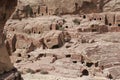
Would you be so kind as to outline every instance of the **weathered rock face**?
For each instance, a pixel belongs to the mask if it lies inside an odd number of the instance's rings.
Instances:
[[[109,75],[112,75],[112,77],[116,78],[116,74],[119,74],[119,72],[114,72],[115,68],[119,69],[119,53],[118,55],[120,43],[119,35],[120,33],[113,33],[109,34],[109,31],[107,34],[108,28],[106,27],[114,27],[113,25],[117,25],[113,22],[113,18],[109,17],[111,15],[119,16],[120,15],[115,15],[115,13],[105,13],[107,14],[101,13],[103,14],[95,13],[93,14],[80,16],[74,15],[64,15],[60,17],[59,18],[59,19],[54,16],[45,16],[34,18],[30,18],[24,19],[20,21],[14,19],[12,24],[12,20],[8,22],[6,26],[7,34],[7,38],[11,48],[14,53],[13,53],[11,58],[15,65],[23,74],[29,73],[38,74],[36,73],[45,74],[51,74],[56,76],[58,75],[66,77],[73,77],[88,76],[96,76],[102,77],[106,78],[102,80],[107,80],[106,77],[110,79]],[[52,30],[49,24],[51,21],[55,24],[62,24],[60,25],[62,26],[58,25],[56,27],[63,28],[63,30],[59,29],[57,31],[56,29]],[[90,28],[90,31],[83,31],[83,32],[78,29],[82,28],[83,30],[87,28],[85,27]],[[41,30],[44,27],[40,26],[44,24],[48,24],[45,29]],[[105,16],[107,17],[108,22],[106,25],[105,22]],[[114,23],[113,24],[112,26],[108,25],[109,22],[110,22]],[[115,21],[119,21],[118,20],[117,16],[114,20]],[[13,44],[12,45],[12,41],[17,43]],[[108,71],[109,73],[107,74],[104,72]],[[43,45],[43,48],[41,48],[41,45]],[[13,38],[16,37],[16,39]],[[15,46],[16,50],[14,48]],[[47,17],[48,19],[45,18]],[[26,24],[28,25],[23,25]],[[100,34],[97,33],[99,32]],[[105,32],[107,33],[102,33]],[[23,43],[25,44],[20,44]],[[34,48],[35,45],[35,50]]]
[[[48,0],[44,0],[43,2],[45,3],[48,8],[49,9],[55,11],[52,13],[57,14],[61,14],[59,13],[63,14],[68,13],[74,13],[78,8],[79,10],[79,6],[80,8],[82,4],[82,0],[70,0],[72,1],[66,0],[57,0],[59,1],[55,0],[50,0],[52,1]],[[54,4],[53,5],[53,3],[54,3]],[[68,5],[68,3],[69,3],[69,4]]]
[[[119,11],[119,1],[117,0],[81,0],[25,0],[19,0],[19,5],[18,5],[14,15],[12,17],[20,20],[15,20],[10,19],[7,23],[5,27],[6,35],[7,33],[6,40],[6,44],[8,51],[11,56],[10,57],[15,66],[23,75],[27,73],[38,74],[36,73],[43,74],[51,74],[56,76],[73,77],[80,77],[87,76],[92,77],[91,80],[97,80],[100,79],[96,77],[102,77],[105,78],[101,80],[113,79],[118,79],[120,74],[117,70],[118,69],[119,71],[120,67],[120,61],[119,56],[120,56],[119,52],[120,46],[120,39],[119,33],[111,33],[108,31],[120,31],[120,17],[119,12],[103,12],[106,11]],[[5,67],[5,66],[1,67],[2,72]],[[110,5],[113,1],[114,5]],[[72,15],[74,14],[82,14],[80,15]],[[2,37],[1,39],[1,43],[2,43],[3,39]],[[8,65],[7,67],[9,68],[12,67]],[[81,79],[84,80],[90,80],[88,79]],[[85,14],[87,13],[91,13],[93,14]],[[97,79],[93,79],[95,76],[96,78]],[[115,7],[113,8],[111,10],[111,7]],[[4,70],[7,71],[7,68]],[[52,15],[56,14],[56,16]],[[48,15],[50,16],[45,16]]]
[[[15,9],[15,7],[17,4],[17,0],[12,0],[6,1],[2,0],[0,3],[0,22],[1,20],[0,24],[1,28],[0,26],[1,31],[3,31],[3,28],[6,21],[11,15]],[[14,3],[13,4],[13,2],[14,2]]]
[[[26,0],[27,1],[23,0],[21,0],[17,3],[19,3],[15,12],[12,18],[17,19],[19,19],[27,17],[33,17],[46,15],[50,15],[57,14],[55,15],[66,14],[83,14],[97,12],[97,13],[101,12],[116,11],[120,11],[119,8],[119,0],[115,1],[116,0],[103,0],[105,1],[101,0],[70,0],[72,1],[66,0],[34,0],[36,1],[28,0],[30,1]]]
[[[20,80],[21,77],[18,78],[18,76],[20,76],[18,72],[13,70],[12,72],[13,67],[14,68],[12,63],[11,62],[10,57],[9,59],[9,55],[6,48],[5,43],[4,45],[5,35],[3,33],[4,25],[7,19],[8,19],[15,9],[15,7],[17,4],[17,0],[1,0],[0,3],[0,75],[1,73],[0,78],[2,80],[14,80],[12,79],[16,80]],[[15,73],[19,75],[17,75],[15,77]],[[5,72],[7,73],[4,73]]]
[[[4,25],[6,21],[10,16],[14,10],[16,5],[17,5],[17,1],[15,0],[11,0],[7,1],[9,0],[6,1],[2,0],[0,3],[0,43],[1,41],[0,46],[0,67],[1,65],[0,72],[3,73],[4,71],[8,71],[12,69],[13,67],[10,61],[10,59],[8,53],[4,44],[4,40],[3,37],[4,37],[2,32],[3,32]]]
[[[120,68],[118,66],[120,65],[119,60],[120,62],[119,57],[119,51],[118,53],[119,48],[119,44],[110,44],[106,45],[103,45],[101,46],[88,48],[86,51],[86,53],[88,61],[90,61],[94,63],[97,63],[98,61],[98,66],[102,69],[100,70],[104,69],[102,70],[107,70],[109,73],[105,75],[109,75],[110,74],[111,75],[113,79],[119,79],[119,77],[118,77],[120,74],[119,72],[115,72],[115,70],[114,72],[115,68],[119,70]]]
[[[46,5],[48,8],[53,9],[53,11],[59,11],[59,12],[64,14],[65,13],[89,13],[96,12],[111,11],[119,11],[119,0],[115,1],[116,0],[103,0],[105,1],[101,0],[70,0],[72,1],[66,0],[62,0],[58,1],[54,0],[43,0],[43,1]],[[106,9],[107,7],[107,11]]]
[[[120,0],[112,0],[110,1],[106,4],[105,5],[103,9],[103,11],[108,12],[106,11],[110,11],[115,12],[113,11],[117,12],[115,11],[120,11]]]

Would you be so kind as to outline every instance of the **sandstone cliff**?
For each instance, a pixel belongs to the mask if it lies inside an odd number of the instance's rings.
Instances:
[[[17,6],[17,0],[1,0],[0,3],[0,80],[9,80],[7,79],[11,80],[15,79],[13,80],[20,80],[16,78],[19,76],[17,74],[15,77],[16,70],[12,70],[14,69],[13,64],[12,64],[10,59],[9,56],[9,55],[6,48],[5,43],[4,45],[5,35],[4,36],[3,31],[5,23],[10,16],[13,12],[15,9],[16,4]],[[15,75],[10,75],[13,74]]]
[[[120,6],[119,7],[120,0],[19,0],[18,5],[13,3],[16,1],[11,0],[7,1],[0,1],[6,4],[1,6],[0,18],[1,22],[1,34],[0,39],[1,43],[0,48],[0,54],[1,52],[5,53],[0,55],[0,73],[6,72],[11,74],[9,75],[15,78],[10,78],[8,76],[6,80],[19,80],[20,75],[17,73],[16,69],[13,69],[12,61],[16,68],[20,71],[24,78],[29,80],[35,79],[42,80],[41,76],[36,77],[36,75],[45,74],[57,76],[76,78],[78,78],[81,80],[99,80],[97,79],[103,80],[114,79],[112,80],[120,79],[120,58],[119,60],[120,39],[119,35],[120,29],[120,14],[119,10]],[[17,5],[16,12],[15,10],[14,14],[10,17],[14,19],[9,19],[4,28],[4,32],[6,33],[6,41],[2,32],[4,24],[14,10],[15,5]],[[3,43],[5,39],[6,47]],[[89,78],[82,79],[85,76]],[[30,73],[29,76],[25,74]],[[114,31],[116,33],[110,33]],[[9,61],[11,57],[11,62]],[[9,59],[9,55],[11,55],[10,57]],[[1,74],[0,79],[1,80]],[[7,46],[7,51],[6,49]]]

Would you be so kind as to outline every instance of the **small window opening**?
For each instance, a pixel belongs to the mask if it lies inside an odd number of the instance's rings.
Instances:
[[[96,18],[93,19],[96,20]]]
[[[29,58],[32,56],[28,55],[26,56]]]
[[[73,61],[73,63],[77,63],[77,61]]]
[[[18,56],[19,57],[23,56],[19,53]]]
[[[65,27],[68,28],[68,26]]]
[[[92,63],[86,63],[87,68],[88,67],[90,67],[94,64]]]
[[[86,17],[87,16],[83,15],[83,18],[86,19]]]
[[[67,57],[65,58],[70,58],[72,56],[69,54],[65,56]]]
[[[112,26],[111,22],[110,24],[109,22],[109,26]]]

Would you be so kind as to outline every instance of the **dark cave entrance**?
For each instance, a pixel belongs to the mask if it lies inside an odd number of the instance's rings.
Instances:
[[[67,57],[65,58],[70,58],[72,56],[69,54],[65,56]]]
[[[27,58],[30,58],[31,56],[32,55],[27,55]]]
[[[120,27],[120,24],[118,24],[118,27]]]
[[[68,28],[68,26],[65,27]]]
[[[109,22],[109,26],[112,26],[111,22],[110,24]]]
[[[77,61],[72,61],[73,63],[77,63]]]
[[[113,79],[112,75],[110,74],[109,73],[108,77],[110,80]]]
[[[83,77],[84,76],[88,76],[89,74],[88,70],[84,69],[82,72]]]
[[[86,15],[83,15],[83,19],[86,19]]]
[[[60,47],[59,45],[55,45],[52,47],[52,49],[56,49]]]
[[[22,55],[20,53],[16,56],[21,57]]]

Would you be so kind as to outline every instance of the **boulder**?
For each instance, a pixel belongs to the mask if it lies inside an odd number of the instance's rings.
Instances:
[[[59,48],[63,46],[66,40],[67,42],[69,37],[65,35],[65,33],[61,31],[57,31],[53,30],[49,32],[43,37],[45,46],[48,48],[53,48],[51,49],[58,48]]]

